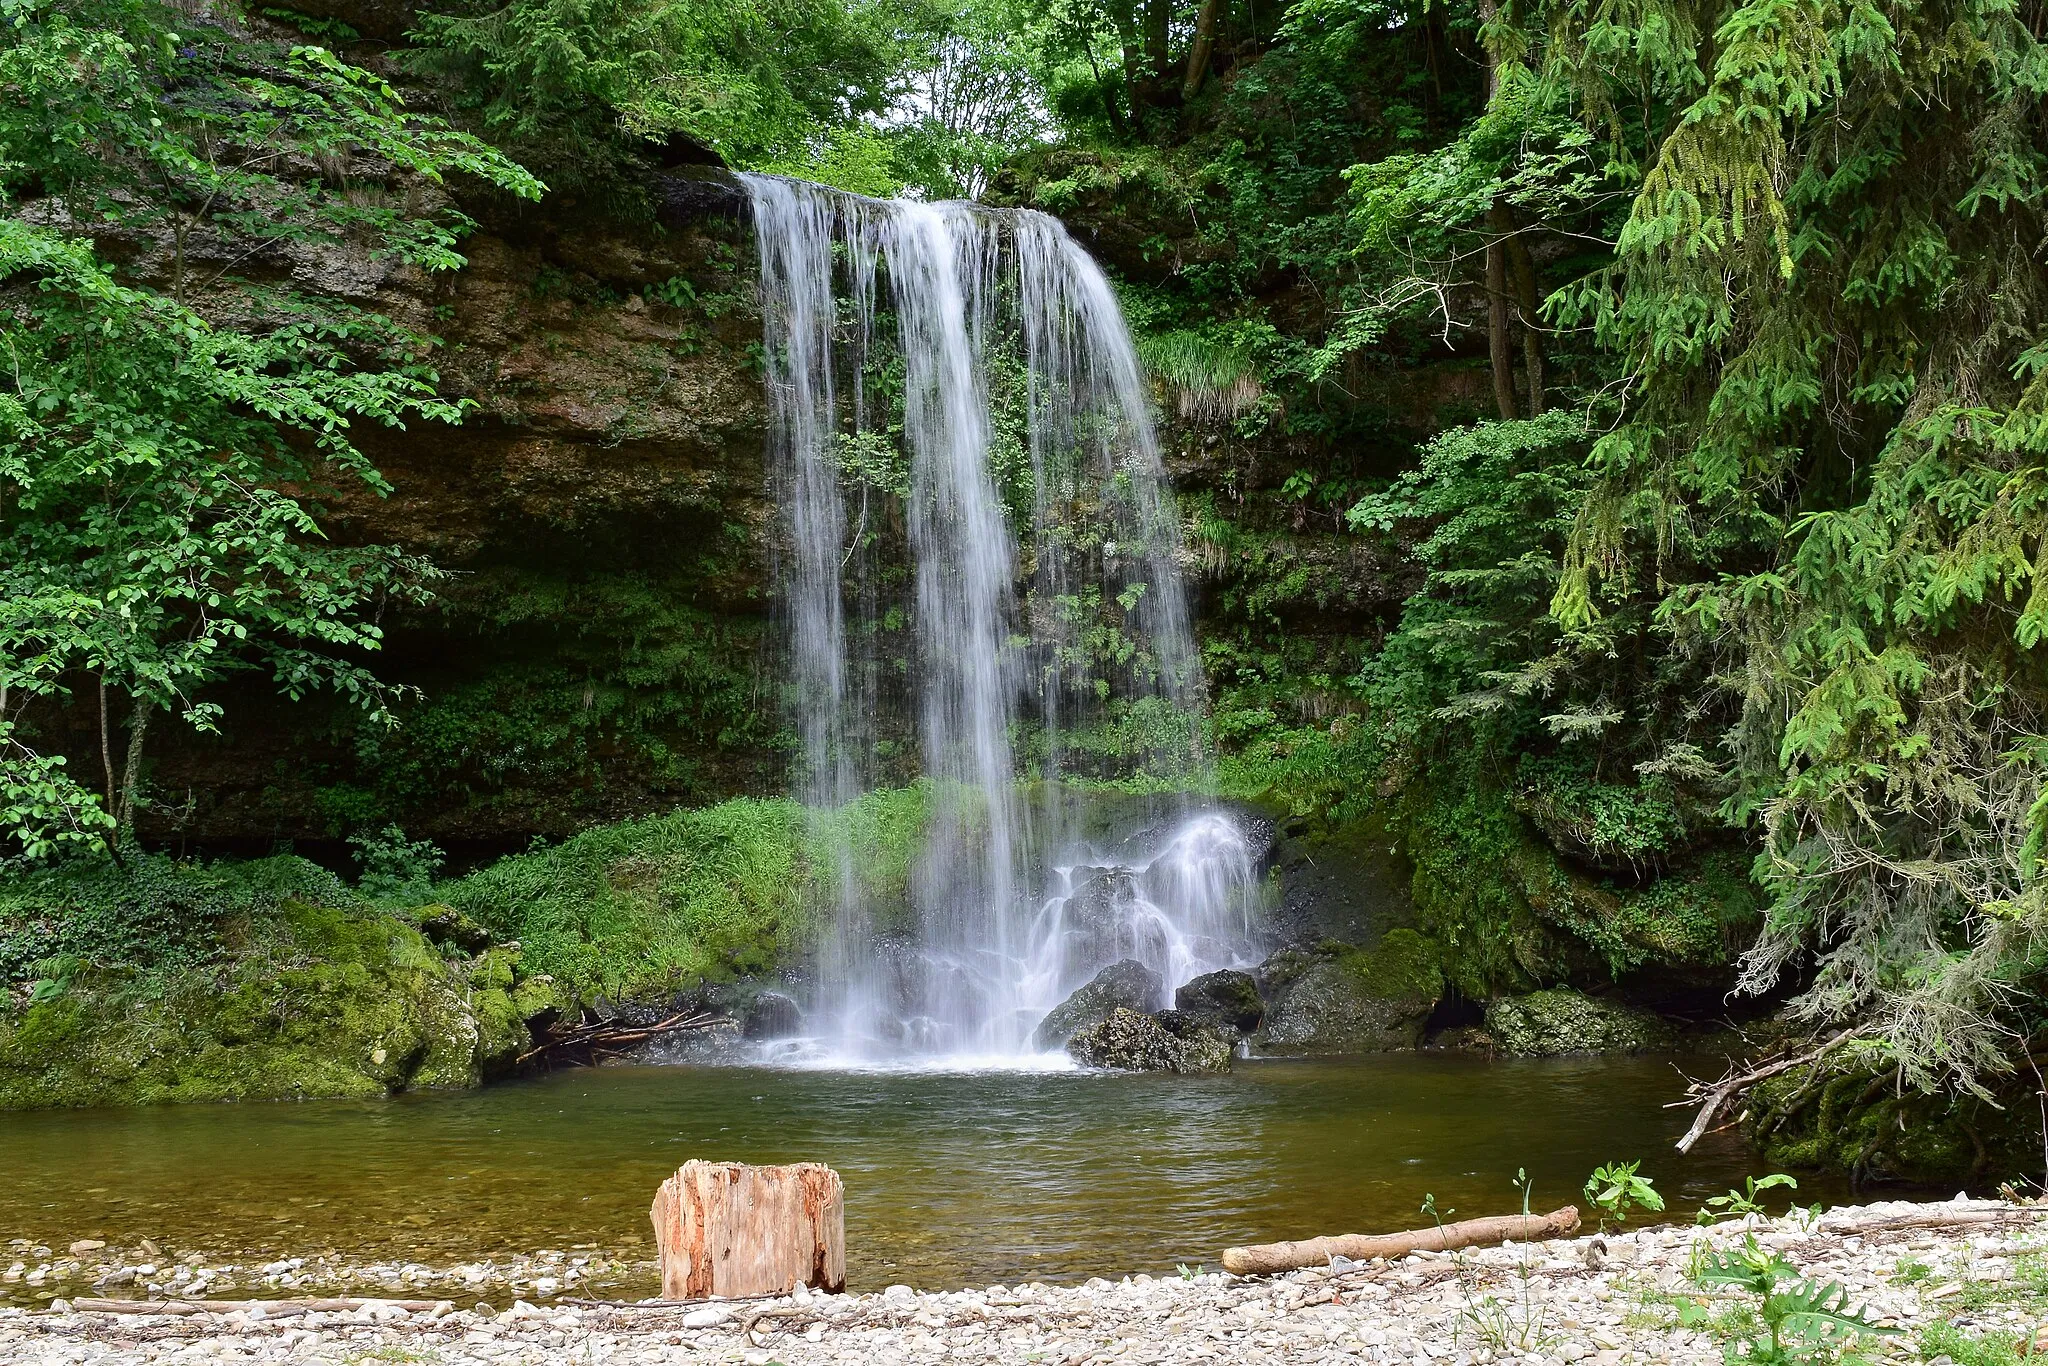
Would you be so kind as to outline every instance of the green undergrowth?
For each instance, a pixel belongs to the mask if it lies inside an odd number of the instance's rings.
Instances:
[[[0,885],[0,942],[7,956],[0,977],[0,1108],[375,1095],[422,1087],[467,1086],[508,1067],[530,1040],[525,1022],[552,1004],[547,984],[523,977],[514,950],[486,947],[474,955],[436,945],[416,924],[369,903],[315,865],[289,857],[210,865],[131,855],[127,867],[84,862],[13,878]]]
[[[1316,828],[1336,829],[1379,821],[1410,863],[1418,929],[1438,945],[1443,974],[1471,1000],[1565,982],[1608,983],[1644,969],[1713,967],[1728,964],[1757,923],[1761,908],[1744,851],[1706,845],[1610,872],[1566,857],[1520,807],[1528,805],[1466,760],[1419,764],[1388,759],[1364,716],[1345,716],[1329,724],[1266,728],[1228,747],[1216,765],[1218,795],[1248,801]],[[1583,823],[1592,827],[1607,794],[1582,783]],[[1563,807],[1556,786],[1543,791],[1550,816]]]
[[[928,787],[878,791],[819,820],[792,801],[746,799],[603,827],[442,882],[390,875],[370,841],[357,885],[296,856],[209,862],[130,853],[124,864],[84,859],[0,878],[0,1108],[268,1098],[373,1096],[414,1088],[470,1086],[509,1069],[530,1043],[533,1020],[603,1001],[665,1001],[704,984],[781,969],[803,953],[844,868],[882,921],[908,902],[908,881],[932,803]]]
[[[930,806],[928,788],[915,786],[872,793],[814,825],[800,804],[790,799],[737,799],[709,807],[595,828],[560,843],[511,857],[435,889],[435,897],[473,917],[502,939],[518,941],[528,970],[549,976],[561,991],[584,1001],[652,999],[779,966],[811,942],[823,907],[835,894],[839,863],[832,851],[843,839],[858,886],[871,905],[906,905],[909,875]]]

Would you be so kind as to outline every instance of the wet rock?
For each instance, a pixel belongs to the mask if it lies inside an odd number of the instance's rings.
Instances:
[[[1414,1048],[1420,1044],[1428,1018],[1444,986],[1434,946],[1417,933],[1406,929],[1390,931],[1369,951],[1334,943],[1313,951],[1283,950],[1260,967],[1257,978],[1270,1004],[1253,1044],[1254,1051],[1277,1055],[1312,1055],[1375,1052]]]
[[[1250,1034],[1258,1028],[1266,1009],[1254,979],[1247,973],[1231,970],[1221,970],[1196,977],[1177,990],[1174,999],[1174,1009],[1209,1024],[1240,1034]]]
[[[1075,1034],[1067,1043],[1068,1052],[1084,1065],[1116,1070],[1191,1073],[1228,1071],[1231,1059],[1232,1043],[1219,1031],[1179,1011],[1165,1011],[1153,1016],[1120,1007],[1102,1020]]]
[[[1143,1015],[1156,1007],[1163,1000],[1164,984],[1159,975],[1139,962],[1128,959],[1111,964],[1046,1015],[1033,1037],[1040,1050],[1057,1049],[1083,1030],[1101,1022],[1120,1009]]]
[[[1107,961],[1122,961],[1136,946],[1131,918],[1138,896],[1136,875],[1131,868],[1119,866],[1085,866],[1072,869],[1069,874],[1072,891],[1061,908],[1059,936],[1063,971],[1074,972]],[[1151,1009],[1159,1002],[1149,1001],[1134,1008]]]
[[[1573,1054],[1645,1052],[1671,1047],[1674,1030],[1655,1015],[1617,1002],[1591,997],[1566,989],[1537,991],[1524,996],[1496,998],[1485,1007],[1486,1028],[1501,1052],[1521,1056],[1557,1056]]]
[[[793,998],[780,992],[764,991],[753,998],[744,1016],[742,1031],[745,1038],[755,1040],[786,1038],[802,1032],[803,1012]]]

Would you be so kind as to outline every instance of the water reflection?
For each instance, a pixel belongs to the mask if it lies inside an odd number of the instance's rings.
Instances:
[[[1056,1280],[1209,1263],[1231,1242],[1413,1226],[1425,1191],[1464,1215],[1512,1209],[1514,1171],[1528,1168],[1544,1209],[1568,1202],[1596,1163],[1641,1157],[1679,1217],[1757,1168],[1732,1141],[1682,1159],[1670,1149],[1690,1112],[1661,1108],[1681,1088],[1670,1063],[1654,1059],[1496,1063],[1455,1056],[1402,1055],[1342,1062],[1250,1063],[1223,1077],[1124,1076],[1089,1073],[859,1073],[739,1068],[619,1068],[573,1073],[476,1092],[369,1103],[321,1102],[0,1115],[8,1180],[0,1184],[0,1237],[138,1239],[272,1256],[326,1252],[448,1260],[546,1247],[598,1246],[652,1255],[645,1210],[656,1184],[686,1158],[831,1162],[847,1180],[849,1271],[856,1287]]]

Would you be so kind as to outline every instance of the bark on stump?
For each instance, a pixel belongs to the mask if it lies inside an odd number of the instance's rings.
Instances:
[[[843,1185],[837,1173],[820,1163],[765,1166],[692,1160],[661,1185],[650,1212],[658,1245],[663,1298],[675,1300],[784,1294],[799,1284],[832,1292],[843,1290],[845,1279]]]

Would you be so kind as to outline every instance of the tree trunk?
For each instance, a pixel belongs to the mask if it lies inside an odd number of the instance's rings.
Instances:
[[[1504,243],[1496,236],[1490,236],[1485,247],[1485,285],[1488,299],[1489,349],[1493,386],[1499,415],[1502,420],[1514,420],[1517,416],[1511,349],[1509,300],[1507,290]]]
[[[663,1298],[675,1300],[784,1294],[800,1283],[834,1292],[843,1290],[845,1278],[843,1186],[838,1174],[820,1163],[762,1166],[692,1160],[661,1186],[650,1211],[658,1246]]]
[[[1119,137],[1127,136],[1127,125],[1122,110],[1107,84],[1095,55],[1093,44],[1092,31],[1084,42],[1092,74],[1101,96],[1106,116],[1113,132]]]
[[[1498,412],[1503,421],[1517,417],[1512,364],[1508,291],[1504,241],[1494,225],[1495,215],[1505,206],[1495,204],[1488,212],[1489,233],[1485,251],[1485,280],[1488,302],[1490,364]],[[1490,102],[1497,90],[1498,78],[1497,66],[1491,50],[1486,49],[1487,97]],[[1498,0],[1478,0],[1482,26],[1492,20],[1498,12]]]
[[[118,797],[118,810],[114,813],[119,829],[126,835],[132,835],[145,737],[152,710],[148,700],[137,698],[131,715],[129,739]]]
[[[107,685],[105,677],[102,673],[98,678],[99,730],[100,755],[103,767],[105,808],[110,816],[115,809],[116,789],[110,748]]]
[[[1198,16],[1182,91],[1183,102],[1191,101],[1199,93],[1208,68],[1217,23],[1222,0],[1204,0]]]
[[[1165,79],[1169,65],[1169,44],[1171,0],[1146,0],[1144,14],[1144,41],[1147,75],[1155,81]]]
[[[1376,1257],[1391,1260],[1415,1251],[1446,1251],[1469,1247],[1492,1246],[1509,1240],[1536,1241],[1572,1235],[1580,1226],[1578,1209],[1568,1206],[1546,1215],[1501,1216],[1468,1220],[1426,1229],[1379,1236],[1353,1234],[1227,1249],[1221,1257],[1225,1270],[1238,1275],[1270,1274],[1306,1267],[1327,1265],[1334,1255],[1362,1262]]]
[[[1496,201],[1489,212],[1489,225],[1505,250],[1506,260],[1514,285],[1515,312],[1520,324],[1528,400],[1527,407],[1529,417],[1541,416],[1545,409],[1544,359],[1541,340],[1540,297],[1532,258],[1523,237],[1519,220],[1512,206],[1504,201]]]
[[[1539,419],[1544,409],[1542,374],[1542,322],[1536,286],[1536,262],[1530,259],[1530,249],[1522,237],[1522,224],[1511,204],[1497,199],[1487,211],[1487,227],[1506,261],[1500,288],[1505,296],[1506,276],[1513,275],[1513,313],[1522,323],[1522,372],[1528,384],[1528,416]],[[1495,366],[1501,362],[1501,352],[1495,349]]]

